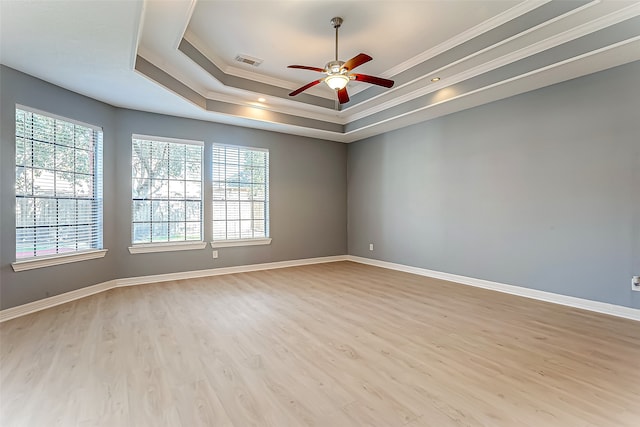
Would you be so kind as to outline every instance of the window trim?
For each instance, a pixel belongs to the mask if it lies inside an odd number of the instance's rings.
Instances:
[[[189,250],[195,250],[204,249],[206,246],[206,242],[202,241],[176,241],[172,242],[166,242],[150,243],[136,244],[127,248],[131,254],[139,254],[150,253],[165,252]]]
[[[14,272],[18,272],[40,268],[88,260],[103,258],[109,250],[107,249],[92,249],[78,252],[52,255],[47,255],[20,260],[16,261],[11,264]]]
[[[101,180],[97,189],[94,189],[94,197],[89,200],[95,201],[99,200],[98,224],[100,227],[97,242],[99,247],[70,252],[51,254],[53,255],[36,255],[18,259],[11,263],[14,272],[22,271],[63,264],[99,258],[103,258],[109,250],[104,247],[104,170],[103,162],[104,158],[103,149],[104,130],[102,126],[95,125],[28,106],[22,104],[16,103],[14,107],[14,148],[17,130],[15,127],[15,112],[19,110],[47,117],[56,120],[87,128],[94,132],[101,133],[100,144],[93,153],[94,157],[99,153],[99,159],[98,164],[103,168],[92,173],[95,180],[96,174],[100,176]],[[15,162],[15,151],[14,153],[14,164]],[[14,229],[17,231],[17,225]]]
[[[213,172],[214,156],[213,151],[216,146],[225,147],[229,147],[263,152],[267,153],[268,158],[266,168],[269,173],[265,181],[267,199],[266,200],[266,206],[267,208],[265,222],[266,237],[217,240],[213,239],[210,243],[212,248],[237,247],[243,246],[270,245],[272,240],[270,224],[271,220],[270,215],[271,202],[270,193],[270,162],[271,158],[269,148],[249,146],[233,144],[213,142],[211,146],[212,150],[210,162],[211,166],[211,185],[213,185]],[[211,194],[210,206],[212,210],[211,215],[212,235],[213,233],[213,224],[215,220],[213,218],[213,205],[214,201],[212,191]]]
[[[133,231],[134,226],[133,217],[133,187],[131,187],[131,201],[130,240],[131,244],[128,248],[130,254],[136,254],[151,253],[202,249],[206,247],[206,242],[203,240],[185,240],[164,242],[136,243],[133,242]],[[205,202],[204,196],[205,192],[205,185],[204,174],[205,158],[204,141],[167,137],[149,135],[132,133],[131,140],[132,145],[134,139],[144,140],[154,142],[164,142],[198,146],[203,147],[201,161],[201,177],[200,181],[201,191],[201,219],[200,221],[201,235],[204,239],[204,218],[205,214],[204,210]],[[133,178],[131,175],[130,185]]]
[[[267,245],[271,245],[272,237],[268,237],[266,238],[253,238],[239,239],[219,240],[210,242],[212,248],[236,247],[245,246]]]
[[[103,132],[104,134],[104,129],[100,126],[95,125],[87,123],[66,117],[51,113],[47,111],[41,110],[20,104],[16,104],[14,108],[41,115],[44,115],[53,119],[65,121],[72,124],[89,128],[95,131]]]
[[[174,143],[192,145],[200,146],[204,147],[204,141],[186,139],[167,137],[156,136],[150,135],[138,134],[132,133],[131,140],[135,139],[139,139],[152,141],[159,142]]]

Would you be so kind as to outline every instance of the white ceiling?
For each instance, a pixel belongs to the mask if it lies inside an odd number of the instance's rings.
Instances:
[[[40,1],[24,0],[0,0],[0,63],[115,106],[348,142],[640,59],[640,1],[601,0],[597,1],[497,0],[387,1],[356,0],[334,1],[302,0],[293,1],[143,0]],[[293,63],[321,67],[334,56],[334,31],[329,22],[333,16],[341,16],[339,56],[344,61],[363,51],[375,58],[356,71],[396,80],[393,89],[384,89],[358,82],[349,83],[351,102],[336,110],[333,93],[324,83],[292,99],[287,93],[323,75],[310,71],[285,68]],[[240,54],[264,60],[258,68],[234,60]],[[442,77],[438,83],[430,80],[435,76]]]
[[[334,30],[329,21],[336,15],[345,19],[340,29],[339,55],[345,61],[361,52],[371,55],[375,60],[361,67],[359,71],[391,78],[394,70],[399,65],[430,49],[518,4],[518,0],[485,2],[461,1],[349,1],[345,2],[333,1],[318,2],[306,1],[273,2],[269,1],[201,1],[197,3],[187,28],[187,37],[206,54],[226,65],[238,54],[246,54],[250,56],[265,55],[257,74],[295,82],[302,85],[316,78],[315,74],[305,71],[286,69],[288,64],[302,64],[322,67],[335,56]],[[333,92],[323,84],[323,93],[332,99]],[[222,43],[211,44],[216,40],[225,40]]]

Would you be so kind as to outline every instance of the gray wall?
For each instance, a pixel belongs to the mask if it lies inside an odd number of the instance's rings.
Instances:
[[[349,146],[348,173],[348,238],[350,254],[632,307],[640,308],[640,292],[631,291],[630,276],[640,273],[640,61],[447,116],[354,143]],[[374,252],[367,250],[370,242],[374,243]]]
[[[630,291],[630,276],[640,272],[640,62],[616,68],[347,145],[293,136],[115,108],[1,66],[0,71],[0,307],[4,309],[115,278],[342,254],[347,253],[347,227],[350,254],[640,308],[640,293]],[[205,140],[206,159],[214,142],[269,148],[271,159],[271,246],[219,249],[220,259],[213,261],[210,250],[130,255],[127,248],[130,244],[130,139],[132,133]],[[106,258],[16,273],[10,267],[15,255],[14,154],[14,108],[17,103],[104,127],[105,247],[109,249]],[[205,238],[211,234],[210,211],[205,211]],[[369,241],[375,243],[375,251],[368,252]],[[207,190],[205,204],[211,199]]]
[[[115,108],[31,77],[3,66],[0,72],[1,101],[0,114],[0,175],[0,307],[4,309],[116,278],[213,268],[258,263],[345,254],[347,249],[346,232],[346,170],[347,146],[343,144],[270,132]],[[210,158],[211,142],[268,148],[270,152],[270,187],[271,245],[219,249],[219,258],[213,261],[210,246],[203,250],[131,255],[127,249],[130,245],[131,191],[131,133],[200,140],[205,141],[205,159]],[[14,187],[15,159],[15,103],[104,127],[104,244],[109,251],[105,258],[15,273],[10,265],[15,259],[15,198]],[[205,240],[211,241],[211,211],[205,207]],[[210,202],[210,192],[205,191],[205,206]],[[210,166],[206,165],[205,176],[210,176]]]
[[[116,266],[112,255],[108,253],[103,259],[86,261],[14,273],[10,265],[15,259],[15,105],[20,104],[91,124],[104,128],[104,206],[114,205],[115,152],[112,148],[115,144],[115,108],[23,74],[4,66],[0,67],[0,256],[0,308],[7,308],[109,280],[115,277]],[[114,238],[115,218],[111,215],[104,215],[104,246],[111,249],[116,243]]]
[[[116,238],[120,244],[113,248],[113,254],[116,258],[120,277],[126,277],[278,261],[346,254],[346,169],[347,147],[343,144],[295,136],[129,110],[119,110],[116,115],[118,125],[116,137],[116,166],[120,172],[116,178],[116,209],[120,214],[116,216]],[[135,134],[182,138],[205,141],[205,159],[211,159],[211,143],[235,144],[269,149],[270,164],[270,233],[273,240],[270,245],[217,249],[220,257],[214,261],[210,245],[206,250],[132,255],[128,253],[131,237],[131,136]],[[212,233],[211,210],[205,208],[204,229],[205,240],[210,242]],[[207,207],[211,202],[210,187],[204,193],[204,203]],[[211,165],[205,162],[204,177],[211,176]]]

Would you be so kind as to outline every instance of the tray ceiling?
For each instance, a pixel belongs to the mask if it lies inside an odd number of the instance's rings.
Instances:
[[[207,0],[137,1],[5,1],[1,1],[1,62],[8,66],[116,106],[296,134],[344,142],[349,142],[429,119],[640,59],[640,1],[551,1],[537,0],[515,1],[225,1]],[[288,69],[289,63],[321,67],[334,57],[334,31],[329,22],[333,16],[342,16],[339,56],[343,61],[363,51],[375,59],[359,68],[358,72],[390,78],[397,82],[391,90],[356,82],[349,83],[351,101],[338,110],[333,91],[322,84],[294,98],[287,96],[290,91],[322,76],[311,71]],[[257,67],[235,60],[238,55],[261,60]]]

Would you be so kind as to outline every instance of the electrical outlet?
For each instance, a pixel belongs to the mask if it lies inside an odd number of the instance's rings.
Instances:
[[[213,250],[212,254],[212,258],[215,259],[219,258],[218,257],[218,252],[217,250]]]
[[[369,250],[372,251],[374,250],[374,245],[375,244],[371,243],[369,245]]]
[[[636,291],[640,291],[640,276],[633,276],[632,279],[632,289]]]

